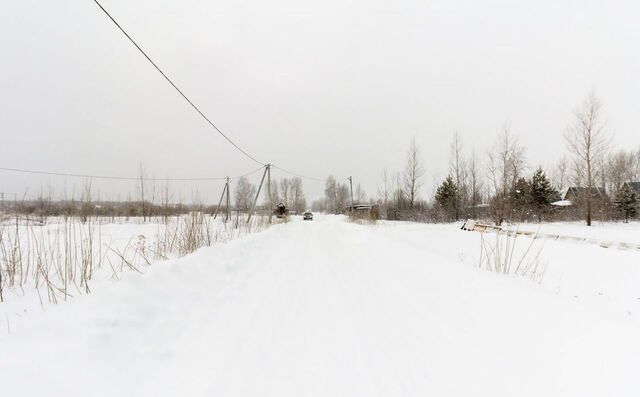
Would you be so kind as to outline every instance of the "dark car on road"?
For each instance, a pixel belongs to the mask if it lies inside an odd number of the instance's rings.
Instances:
[[[306,211],[303,215],[303,220],[313,220],[313,215],[310,211]]]

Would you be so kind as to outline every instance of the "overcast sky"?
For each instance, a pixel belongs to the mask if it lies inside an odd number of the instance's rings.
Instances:
[[[426,173],[422,196],[430,195],[432,180],[445,176],[452,132],[458,131],[467,149],[483,154],[506,122],[527,148],[528,166],[550,165],[566,152],[563,136],[574,108],[592,88],[598,91],[616,146],[640,147],[640,3],[636,1],[541,0],[531,1],[427,1],[327,0],[320,2],[287,1],[152,0],[102,0],[102,4],[217,125],[253,156],[302,174],[324,178],[330,173],[340,178],[352,175],[372,195],[383,169],[400,170],[413,135],[422,147]],[[0,166],[60,172],[136,176],[140,162],[155,177],[194,177],[238,175],[258,168],[217,135],[184,101],[122,35],[91,0],[46,1],[2,0],[0,7]],[[0,192],[39,191],[41,185],[59,192],[83,185],[78,179],[14,174],[0,171]],[[174,184],[186,200],[196,188],[207,201],[216,201],[220,183]],[[94,182],[104,199],[135,192],[131,182]],[[322,195],[323,183],[304,181],[308,199]]]

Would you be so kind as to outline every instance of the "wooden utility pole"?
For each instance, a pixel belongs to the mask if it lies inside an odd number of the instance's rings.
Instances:
[[[227,183],[226,181],[219,201],[216,211],[214,215],[214,219],[216,219],[220,209],[220,207],[224,198],[225,198],[225,195],[227,188],[228,181]]]
[[[270,166],[268,165],[267,165],[264,172],[259,186],[255,198],[248,216],[247,223],[248,224],[249,223],[255,208],[257,202],[259,197],[260,192],[266,176],[269,170]]]
[[[229,220],[231,215],[230,208],[230,179],[228,176],[226,179],[226,202],[227,212],[226,216],[225,223]]]
[[[269,205],[269,212],[268,221],[270,225],[272,223],[273,203],[271,192],[271,181],[270,174],[271,164],[267,164],[267,186]]]

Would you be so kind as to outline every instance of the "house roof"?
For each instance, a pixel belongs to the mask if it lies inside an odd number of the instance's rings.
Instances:
[[[568,200],[569,194],[571,194],[576,197],[580,197],[586,194],[588,188],[584,187],[569,187],[564,195],[563,200]],[[591,187],[591,194],[592,198],[601,198],[606,196],[606,195],[603,189],[599,187]]]
[[[640,182],[626,182],[625,185],[629,186],[634,192],[640,194]]]

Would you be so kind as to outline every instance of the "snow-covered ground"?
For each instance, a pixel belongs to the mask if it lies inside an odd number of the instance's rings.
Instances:
[[[640,244],[640,222],[620,223],[622,222],[602,222],[594,221],[591,227],[586,227],[584,222],[575,222],[537,223],[524,223],[510,226],[513,230],[518,229],[518,230],[573,237],[578,237],[602,241],[608,241],[621,243]]]
[[[33,312],[47,310],[49,305],[75,299],[92,291],[106,289],[130,272],[144,272],[158,260],[178,257],[193,251],[199,247],[220,244],[266,227],[266,217],[253,217],[249,226],[244,217],[232,220],[226,223],[221,219],[198,213],[165,219],[159,217],[148,219],[144,223],[142,218],[93,218],[87,222],[82,222],[77,218],[48,218],[45,223],[38,220],[19,218],[7,218],[0,225],[0,322],[6,322],[7,331],[17,330],[21,322],[20,318]]]
[[[530,252],[536,254],[540,252],[539,262],[544,266],[544,274],[539,283],[541,288],[552,293],[579,300],[589,300],[591,304],[640,315],[640,250],[634,249],[622,250],[615,248],[603,248],[598,245],[582,241],[545,239],[535,240]],[[457,229],[456,225],[397,223],[384,223],[384,229],[389,229],[388,235],[416,248],[420,247],[430,252],[442,255],[449,261],[453,261],[472,267],[477,267],[480,255],[480,238],[478,232],[463,232]],[[620,223],[597,224],[590,228],[578,223],[558,223],[524,224],[513,226],[512,230],[529,231],[610,241],[640,241],[640,222],[626,224]],[[529,237],[519,236],[516,240],[516,255],[527,249],[531,241]],[[495,233],[485,233],[485,239],[490,242],[495,239]]]
[[[375,225],[351,224],[341,217],[319,216],[312,222],[294,221],[146,268],[144,274],[130,272],[119,282],[68,302],[20,317],[10,334],[0,335],[0,383],[3,394],[14,396],[416,396],[638,396],[640,388],[640,253],[560,241],[535,241],[546,270],[541,282],[479,270],[480,233],[461,231],[456,226],[381,222]],[[640,229],[636,223],[619,233],[637,239]],[[580,227],[567,225],[568,234],[574,235]],[[517,244],[527,247],[527,237],[518,237]]]

